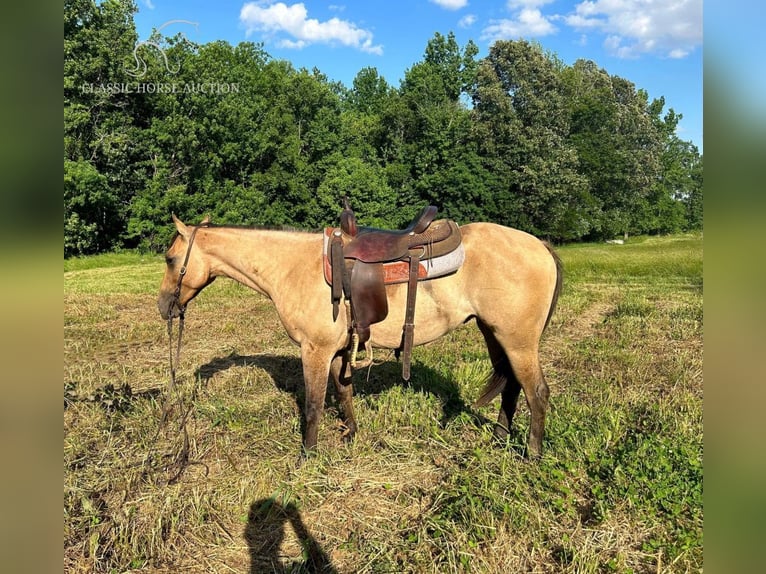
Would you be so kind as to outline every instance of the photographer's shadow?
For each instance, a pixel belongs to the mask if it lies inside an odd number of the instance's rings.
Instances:
[[[307,529],[294,503],[283,505],[272,498],[257,501],[251,504],[244,535],[250,554],[250,574],[274,573],[279,574],[295,573],[318,574],[337,574],[337,570],[332,564],[329,557]],[[285,537],[285,530],[288,524],[291,526],[302,548],[300,560],[288,560],[281,554],[281,547]]]

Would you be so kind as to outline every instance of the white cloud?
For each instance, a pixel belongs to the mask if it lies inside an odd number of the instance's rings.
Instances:
[[[603,45],[613,54],[622,58],[633,58],[645,53],[657,53],[673,58],[680,58],[689,54],[693,49],[702,44],[702,0],[585,0],[576,6],[575,12],[563,18],[568,25],[579,30],[590,30],[603,32],[608,35]]]
[[[448,10],[458,10],[464,8],[468,4],[468,0],[429,0],[433,3],[441,7]]]
[[[477,16],[473,14],[469,14],[459,19],[458,25],[462,28],[467,28],[472,26],[477,20]]]
[[[537,8],[555,1],[556,0],[507,0],[506,4],[508,9],[508,10],[512,11],[521,8],[529,8],[527,9]]]
[[[362,29],[351,22],[335,17],[323,22],[309,17],[304,3],[288,5],[282,2],[272,3],[250,2],[243,5],[240,14],[240,21],[245,27],[247,37],[258,31],[274,38],[278,46],[287,48],[300,49],[314,43],[340,44],[358,49],[362,51],[379,55],[383,53],[383,46],[373,44],[373,34],[368,30]],[[287,34],[291,38],[283,38],[281,34]]]
[[[281,48],[292,49],[300,49],[304,48],[307,44],[304,40],[293,41],[288,39],[281,39],[276,42],[276,45]]]
[[[682,49],[678,48],[680,49],[674,49],[669,52],[668,57],[675,59],[678,59],[686,57],[689,53],[689,51]]]
[[[154,10],[155,8],[155,6],[152,0],[144,0],[144,5],[150,10]]]
[[[493,20],[482,32],[482,39],[491,41],[503,39],[512,39],[524,37],[537,37],[549,35],[554,33],[558,30],[551,22],[549,17],[543,15],[538,9],[532,8],[523,8],[514,19]]]

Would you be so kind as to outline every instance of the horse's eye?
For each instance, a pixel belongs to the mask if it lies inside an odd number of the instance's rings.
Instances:
[[[174,257],[169,256],[165,256],[165,261],[168,266],[172,266],[174,263]]]

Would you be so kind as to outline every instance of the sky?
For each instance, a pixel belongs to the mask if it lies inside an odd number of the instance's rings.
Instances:
[[[667,107],[683,115],[676,134],[703,150],[703,113],[702,0],[303,0],[136,0],[139,10],[135,17],[139,40],[146,40],[155,28],[170,37],[180,32],[191,41],[200,44],[222,39],[234,45],[244,41],[262,43],[266,52],[275,59],[288,60],[297,68],[317,69],[333,81],[339,81],[351,88],[355,75],[365,67],[372,67],[392,85],[398,87],[407,69],[423,59],[426,45],[436,32],[446,35],[453,32],[461,48],[471,39],[479,48],[478,58],[484,57],[495,40],[534,40],[569,65],[581,58],[591,60],[612,75],[623,77],[648,92],[650,99],[664,97]]]

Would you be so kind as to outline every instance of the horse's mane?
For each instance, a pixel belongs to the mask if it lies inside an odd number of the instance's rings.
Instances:
[[[314,234],[322,231],[320,230],[310,230],[302,229],[286,225],[278,226],[257,226],[233,224],[219,224],[209,223],[202,226],[213,229],[231,229],[238,230],[277,231],[294,232],[299,233]]]
[[[253,226],[234,224],[222,224],[206,223],[203,225],[189,225],[189,227],[197,227],[213,229],[227,229],[247,231],[266,231],[287,232],[309,234],[314,234],[321,233],[323,230],[309,230],[296,228],[286,225],[277,227],[271,226]],[[168,244],[168,249],[172,246],[180,234],[176,231],[171,238]]]

